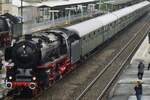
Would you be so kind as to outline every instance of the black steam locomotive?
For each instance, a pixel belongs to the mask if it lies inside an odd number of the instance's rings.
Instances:
[[[0,45],[1,47],[5,46],[10,45],[11,39],[13,35],[14,31],[17,35],[17,32],[14,30],[16,26],[14,25],[17,25],[19,23],[19,19],[16,17],[10,14],[6,13],[7,14],[0,15]],[[21,34],[21,31],[20,32]]]
[[[2,47],[10,45],[10,44],[12,37],[15,37],[21,34],[23,32],[21,30],[23,29],[21,28],[22,26],[19,19],[15,16],[12,15],[8,13],[4,13],[6,14],[0,15],[0,46]]]
[[[27,35],[19,37],[14,40],[13,41],[12,46],[6,49],[5,52],[5,60],[9,62],[10,62],[10,59],[14,64],[14,66],[8,66],[7,71],[7,87],[12,88],[16,90],[22,90],[19,88],[23,88],[23,90],[27,89],[31,89],[32,91],[36,91],[37,89],[42,88],[48,87],[56,80],[60,78],[65,73],[70,70],[73,65],[71,64],[70,57],[70,47],[71,43],[80,38],[76,35],[77,34],[67,32],[67,30],[63,29],[59,29],[62,31],[57,30],[57,32],[53,31],[33,35]],[[65,30],[65,33],[61,32]]]

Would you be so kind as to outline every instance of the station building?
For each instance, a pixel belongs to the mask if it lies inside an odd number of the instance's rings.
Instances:
[[[97,2],[99,1],[93,0],[30,0],[23,0],[23,7],[21,7],[21,0],[8,0],[10,2],[6,2],[7,0],[4,0],[2,4],[1,2],[2,9],[1,14],[7,13],[11,13],[13,15],[20,17],[21,15],[21,8],[23,8],[23,16],[24,28],[25,30],[29,30],[30,28],[39,27],[44,25],[48,27],[39,28],[33,29],[35,30],[39,29],[39,30],[47,28],[49,28],[48,24],[49,25],[51,25],[55,26],[57,24],[61,23],[66,24],[70,23],[71,20],[75,20],[80,18],[83,17],[83,18],[89,16],[93,15],[93,13],[98,13]],[[30,1],[31,2],[26,2],[26,1]],[[33,32],[32,30],[31,32]]]
[[[23,2],[23,17],[24,21],[27,21],[27,18],[30,22],[31,16],[38,22],[48,19],[48,20],[52,20],[54,16],[54,19],[57,19],[62,17],[66,17],[70,15],[75,15],[82,12],[89,11],[87,12],[94,11],[95,9],[95,0],[64,0],[66,1],[62,0],[23,0],[29,2]],[[21,0],[2,0],[0,3],[0,9],[1,13],[0,14],[9,13],[14,14],[12,15],[20,16],[21,14],[20,15],[21,4]]]
[[[35,5],[38,9],[39,15],[37,19],[38,21],[47,20],[47,19],[49,20],[53,20],[61,18],[65,18],[73,16],[75,17],[76,16],[82,16],[88,13],[93,13],[97,11],[96,6],[96,2],[98,1],[92,0],[72,0],[68,1],[51,1],[43,2],[39,4],[35,4],[34,7]]]

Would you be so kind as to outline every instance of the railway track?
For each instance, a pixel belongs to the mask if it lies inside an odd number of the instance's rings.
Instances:
[[[142,42],[145,37],[149,31],[150,29],[150,20],[144,24],[130,41],[128,41],[128,42],[114,58],[106,65],[102,71],[98,73],[98,74],[90,83],[81,93],[76,99],[77,100],[107,100],[107,93],[110,88],[111,87],[114,82],[115,84],[115,82],[123,68],[125,67],[125,65],[129,60],[139,46]],[[103,84],[100,83],[102,82]]]

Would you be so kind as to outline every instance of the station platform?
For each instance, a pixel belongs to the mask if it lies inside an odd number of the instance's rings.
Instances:
[[[6,96],[9,90],[10,89],[6,88],[5,81],[5,76],[6,78],[5,72],[2,72],[0,75],[0,99],[1,99]]]
[[[58,18],[60,19],[50,20],[43,20],[43,22],[37,23],[34,21],[35,22],[30,21],[28,22],[24,22],[23,27],[23,34],[33,33],[44,30],[53,28],[62,27],[68,26],[71,25],[78,23],[82,21],[87,21],[85,20],[90,19],[96,17],[97,14],[99,16],[108,12],[104,11],[95,11],[97,12],[87,13],[79,14],[75,15],[71,15],[70,18],[66,17]]]
[[[127,67],[123,72],[123,73],[120,77],[117,83],[116,83],[114,87],[111,91],[109,96],[109,100],[137,100],[135,95],[135,91],[134,88],[136,84],[136,82],[138,79],[137,72],[138,74],[138,67],[139,61],[143,61],[145,65],[144,73],[142,81],[143,85],[142,83],[143,91],[142,100],[150,100],[150,70],[148,70],[148,65],[150,61],[149,45],[150,45],[148,42],[148,35],[144,40],[143,42],[136,52],[132,59],[130,63]]]
[[[0,100],[5,97],[7,94],[11,90],[6,87],[6,81],[5,81],[5,78],[6,78],[6,68],[5,67],[2,67],[2,70],[0,70]],[[5,62],[2,62],[4,64],[4,66],[8,65],[8,63]],[[5,65],[5,64],[7,64]],[[5,63],[5,64],[4,64]]]

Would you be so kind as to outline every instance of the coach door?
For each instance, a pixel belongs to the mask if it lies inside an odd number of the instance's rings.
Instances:
[[[74,64],[75,62],[79,61],[81,54],[81,47],[80,38],[75,34],[69,37],[70,45],[70,53],[71,63]]]

